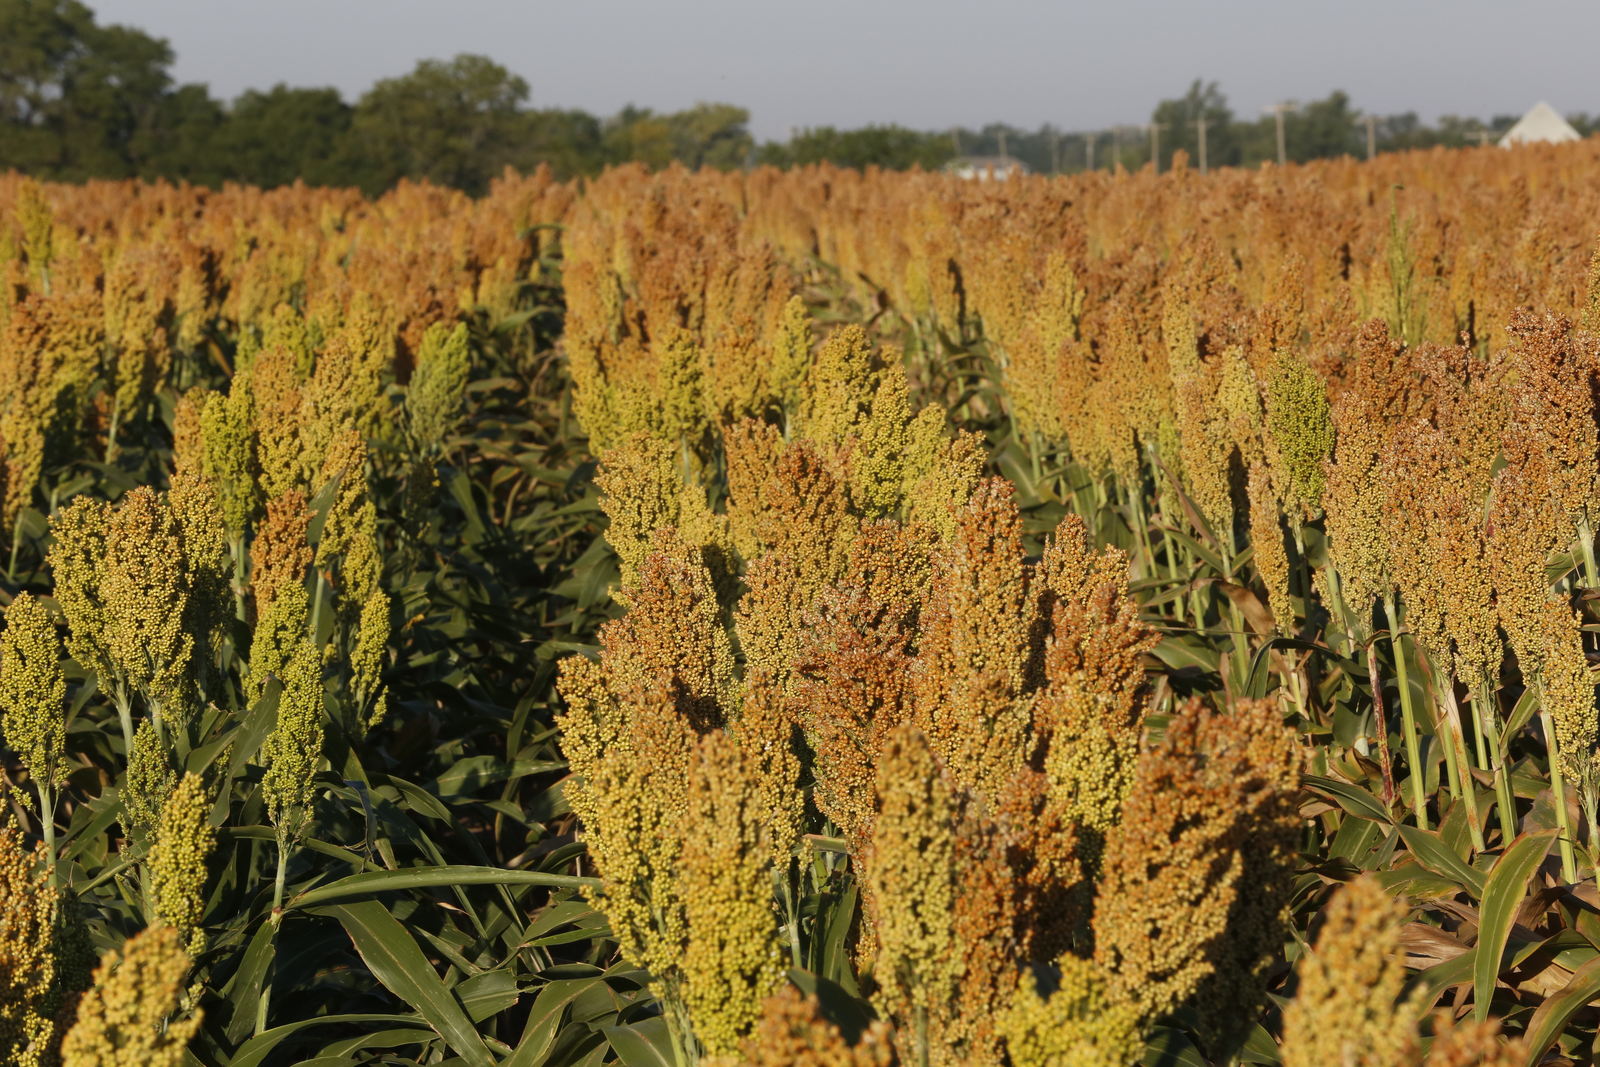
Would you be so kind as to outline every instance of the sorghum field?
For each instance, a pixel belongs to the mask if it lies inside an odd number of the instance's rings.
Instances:
[[[507,172],[484,199],[407,183],[376,200],[337,190],[0,181],[0,438],[5,618],[0,663],[8,820],[0,837],[0,1064],[193,1065],[1072,1067],[1251,1064],[1425,1067],[1592,1063],[1600,1002],[1600,725],[1592,667],[1600,631],[1600,142],[1421,153],[1199,175],[1189,167],[976,183],[917,172],[616,170],[573,186]]]

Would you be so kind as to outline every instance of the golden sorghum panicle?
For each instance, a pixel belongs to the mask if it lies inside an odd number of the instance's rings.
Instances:
[[[249,672],[244,681],[246,705],[253,706],[260,698],[270,676],[282,677],[301,640],[308,634],[309,597],[303,584],[295,583],[285,586],[258,621],[253,634],[249,662]]]
[[[805,385],[811,366],[813,340],[810,314],[802,298],[797,295],[790,297],[771,333],[772,362],[768,374],[772,389],[786,415],[791,416],[798,412],[803,402]]]
[[[196,639],[192,675],[201,686],[208,686],[225,630],[235,616],[231,582],[232,571],[223,517],[217,505],[217,496],[197,470],[185,469],[174,473],[166,501],[174,516],[181,539],[187,596],[185,626]]]
[[[1410,1004],[1397,1004],[1407,978],[1399,934],[1410,908],[1389,896],[1375,878],[1367,876],[1345,884],[1323,910],[1324,924],[1313,950],[1299,962],[1299,991],[1284,1012],[1284,1037],[1281,1049],[1284,1067],[1320,1067],[1333,1062],[1345,1067],[1405,1067],[1421,1062],[1415,1011]]]
[[[1023,974],[1010,1007],[1000,1016],[999,1023],[1013,1067],[1122,1067],[1137,1060],[1142,1044],[1138,1011],[1130,1005],[1113,1001],[1107,995],[1106,983],[1095,962],[1068,953],[1055,963],[1061,974],[1054,992],[1043,996],[1032,973]]]
[[[303,382],[296,368],[296,357],[288,348],[280,345],[265,349],[248,370],[254,397],[259,461],[261,466],[263,487],[269,501],[292,490],[306,488],[307,474],[300,431],[304,416]]]
[[[1094,918],[1095,958],[1107,975],[1113,999],[1135,1005],[1146,1025],[1203,990],[1233,993],[1228,1016],[1241,1025],[1265,990],[1244,985],[1265,963],[1249,955],[1269,943],[1275,953],[1287,935],[1282,923],[1293,876],[1294,839],[1291,831],[1285,853],[1284,829],[1296,830],[1294,799],[1299,784],[1298,750],[1270,701],[1242,701],[1233,713],[1213,712],[1194,700],[1169,721],[1161,745],[1142,755],[1120,822],[1107,837],[1104,870]],[[1203,994],[1199,1006],[1205,1021],[1214,998]]]
[[[660,832],[660,827],[681,826],[687,815],[687,783],[698,736],[665,691],[656,689],[621,699],[620,718],[625,725],[615,745],[590,764],[583,791],[585,837],[603,886],[594,903],[605,913],[624,957],[650,971],[657,994],[680,999],[688,930],[678,864],[684,839],[678,834]]]
[[[324,694],[320,655],[307,639],[300,639],[282,673],[283,691],[278,704],[277,726],[261,747],[267,770],[261,786],[269,818],[277,830],[280,845],[298,840],[311,821],[315,774],[322,755],[324,736],[322,718]]]
[[[134,829],[148,836],[160,823],[165,804],[176,786],[177,776],[166,748],[162,743],[153,722],[145,718],[135,731],[132,751],[128,754],[126,785],[123,795],[124,808]]]
[[[723,436],[728,493],[727,514],[732,545],[746,561],[753,561],[770,547],[759,539],[758,526],[766,509],[765,490],[785,447],[780,430],[775,426],[750,417],[724,428]]]
[[[679,528],[686,540],[698,533],[695,543],[709,550],[710,562],[725,572],[728,568],[726,537],[718,517],[708,512],[703,489],[682,482],[675,444],[643,434],[635,434],[621,440],[608,451],[595,480],[604,495],[600,505],[610,521],[605,536],[618,555],[623,603],[639,582],[639,571],[651,549],[651,539],[656,530],[670,526]]]
[[[1501,1032],[1501,1019],[1491,1018],[1480,1022],[1470,1019],[1455,1021],[1447,1010],[1434,1014],[1434,1039],[1423,1062],[1423,1067],[1520,1067],[1528,1062],[1528,1050],[1522,1038],[1503,1039]]]
[[[1488,520],[1487,554],[1499,623],[1525,675],[1538,667],[1543,655],[1543,634],[1539,623],[1551,590],[1544,568],[1551,553],[1567,540],[1561,533],[1566,526],[1547,491],[1548,481],[1537,468],[1544,460],[1531,456],[1525,465],[1507,465],[1494,479],[1492,504]]]
[[[435,323],[428,328],[416,357],[416,365],[407,387],[406,407],[413,439],[421,447],[441,446],[458,419],[471,367],[468,331],[465,323],[459,324],[452,330],[442,323]]]
[[[796,569],[797,579],[808,603],[822,584],[839,580],[847,567],[850,548],[860,524],[849,512],[847,486],[819,448],[806,440],[792,443],[778,460],[762,494],[765,509],[757,522],[757,535],[773,555],[787,557]]]
[[[65,780],[65,675],[61,666],[62,650],[60,637],[44,606],[30,594],[20,592],[5,611],[5,631],[0,637],[0,727],[6,745],[22,759],[41,794]],[[41,811],[42,818],[52,818],[54,813]]]
[[[804,827],[806,797],[800,786],[802,768],[797,746],[796,727],[772,688],[748,684],[736,730],[738,739],[753,767],[757,782],[759,811],[773,865],[781,874],[787,872]]]
[[[873,818],[873,786],[878,758],[889,732],[908,718],[913,662],[910,647],[931,573],[932,531],[925,527],[880,520],[863,524],[852,550],[847,582],[822,589],[798,639],[793,707],[807,731],[815,756],[815,804],[855,846],[865,841]]]
[[[312,514],[307,507],[304,492],[292,490],[266,503],[265,515],[251,548],[251,579],[257,619],[266,618],[279,594],[291,585],[303,585],[307,569],[313,561],[313,551],[306,540]]]
[[[63,1021],[70,1025],[70,1006],[64,1005],[64,995],[83,985],[73,974],[80,961],[66,956],[79,946],[67,944],[60,892],[51,886],[49,871],[42,851],[26,852],[17,826],[9,818],[0,831],[0,1060],[25,1067],[42,1067],[54,1063]]]
[[[1600,335],[1600,243],[1597,243],[1595,250],[1591,255],[1589,267],[1585,302],[1581,318],[1582,327],[1590,333]]]
[[[1595,508],[1600,491],[1600,434],[1592,397],[1600,367],[1591,337],[1571,334],[1569,321],[1549,314],[1542,317],[1520,310],[1512,316],[1509,331],[1514,340],[1513,430],[1502,441],[1509,461],[1516,465],[1524,454],[1541,453],[1549,459],[1544,471],[1549,479],[1549,489],[1570,525]]]
[[[893,1035],[887,1023],[874,1020],[852,1045],[837,1026],[825,1019],[816,996],[802,997],[793,986],[786,985],[764,1002],[762,1014],[751,1036],[743,1042],[740,1058],[727,1061],[740,1067],[895,1067],[899,1062],[894,1050]]]
[[[149,859],[154,910],[160,921],[176,929],[189,953],[197,954],[205,948],[206,936],[202,928],[206,899],[204,891],[208,876],[207,863],[215,845],[215,832],[209,822],[211,802],[201,775],[186,772],[164,805]]]
[[[1543,707],[1551,716],[1561,757],[1561,771],[1569,783],[1581,781],[1600,735],[1595,708],[1595,684],[1584,649],[1581,617],[1562,602],[1547,602],[1531,622],[1538,629],[1540,654],[1538,676]]]
[[[876,784],[878,807],[872,840],[862,857],[868,900],[878,938],[878,951],[873,973],[879,988],[874,998],[881,1014],[895,1018],[907,1031],[901,1039],[914,1050],[946,1016],[962,969],[953,921],[958,887],[956,818],[959,804],[953,787],[922,732],[911,726],[900,726],[889,735],[878,763]]]
[[[680,712],[700,733],[721,725],[735,717],[737,706],[732,647],[709,571],[700,548],[685,544],[671,527],[656,531],[628,613],[601,628],[602,662],[611,691],[620,696],[661,687],[672,695]]]
[[[910,446],[909,429],[911,421],[905,372],[896,352],[883,374],[873,397],[870,412],[860,421],[850,460],[852,502],[863,516],[874,517],[896,511],[901,504],[907,455]]]
[[[16,218],[23,235],[23,249],[30,271],[36,282],[43,284],[54,257],[54,211],[46,199],[41,184],[34,179],[26,179],[19,188],[14,209]]]
[[[1471,687],[1498,674],[1502,654],[1492,597],[1493,591],[1483,532],[1483,502],[1460,484],[1460,474],[1448,438],[1420,419],[1399,426],[1384,452],[1381,476],[1388,496],[1393,574],[1406,599],[1408,629],[1441,666],[1450,665],[1456,677]]]
[[[1330,567],[1338,576],[1342,601],[1353,617],[1352,622],[1362,631],[1368,628],[1376,600],[1391,594],[1393,587],[1388,501],[1381,475],[1384,438],[1377,412],[1358,394],[1347,393],[1335,411],[1338,433],[1333,462],[1328,464],[1324,501]]]
[[[204,386],[194,386],[182,394],[175,404],[173,426],[173,467],[190,466],[203,467],[205,460],[205,445],[202,421],[204,409],[217,394]]]
[[[942,539],[949,540],[955,536],[956,512],[968,503],[981,480],[987,453],[981,435],[962,430],[950,441],[944,441],[943,413],[929,405],[913,423],[911,430],[912,446],[906,466],[909,487],[906,496],[909,502],[908,515],[911,520],[925,524],[937,531]],[[935,446],[929,451],[925,474],[910,480],[917,465],[918,439]]]
[[[254,402],[248,376],[235,378],[227,396],[214,395],[202,409],[203,471],[217,496],[225,526],[231,539],[237,541],[243,538],[261,508],[261,477],[256,455]]]
[[[110,658],[116,671],[157,704],[172,696],[188,670],[197,639],[187,628],[190,594],[184,571],[183,536],[173,511],[155,490],[141,486],[128,493],[111,514],[106,537],[105,572],[99,588],[106,615],[105,631]]]
[[[968,505],[957,513],[955,536],[938,551],[932,591],[924,615],[916,684],[918,720],[963,786],[979,790],[993,807],[1005,785],[1030,757],[1030,708],[1023,694],[1030,625],[1021,519],[1008,481],[992,478],[981,484]]]
[[[1275,481],[1294,522],[1315,514],[1321,507],[1327,478],[1324,463],[1334,447],[1334,426],[1326,388],[1322,380],[1291,351],[1284,348],[1276,353],[1268,379],[1266,413],[1269,442],[1268,454]]]
[[[771,855],[763,832],[764,810],[757,764],[734,739],[716,730],[702,737],[690,771],[685,822],[673,831],[682,833],[681,876],[684,884],[688,941],[682,965],[685,976],[684,996],[697,1036],[709,1054],[732,1054],[760,1016],[762,1001],[775,991],[784,974],[772,905]]]
[[[1236,345],[1226,349],[1221,358],[1217,399],[1227,417],[1227,424],[1233,445],[1246,465],[1260,461],[1264,454],[1265,419],[1260,388],[1242,347]]]
[[[385,654],[391,633],[390,598],[383,590],[374,589],[361,612],[356,644],[350,658],[351,684],[356,696],[358,728],[363,734],[383,720],[387,710],[387,693],[382,681]]]
[[[168,926],[155,926],[131,938],[120,951],[109,955],[94,972],[94,986],[80,1001],[76,1022],[62,1043],[62,1067],[177,1067],[184,1062],[185,1048],[200,1026],[202,1012],[197,1007],[188,1018],[170,1018],[179,1007],[191,961],[184,949],[180,932]]]
[[[1295,616],[1291,600],[1289,582],[1289,564],[1278,503],[1266,465],[1254,462],[1249,469],[1248,490],[1251,543],[1254,550],[1252,558],[1258,575],[1268,594],[1269,606],[1280,633],[1291,634],[1295,632]]]
[[[856,431],[858,423],[869,415],[872,401],[881,377],[881,369],[873,354],[871,343],[862,327],[852,324],[840,328],[825,341],[807,378],[805,398],[802,402],[797,422],[801,435],[817,444],[820,449],[830,451],[840,446]]]
[[[1129,570],[1126,556],[1114,547],[1095,554],[1083,519],[1069,515],[1047,545],[1038,573],[1043,594],[1039,613],[1051,626],[1043,657],[1044,688],[1035,711],[1039,729],[1048,733],[1043,765],[1052,802],[1060,818],[1079,827],[1085,859],[1092,869],[1098,865],[1099,844],[1119,819],[1122,805],[1131,787],[1145,713],[1143,657],[1160,638],[1140,617],[1137,603],[1128,592]]]
[[[824,589],[806,626],[796,666],[795,705],[815,753],[814,803],[854,846],[867,838],[874,813],[872,793],[878,761],[889,733],[907,718],[912,658],[907,647],[913,635],[893,606],[881,603],[856,586]]]

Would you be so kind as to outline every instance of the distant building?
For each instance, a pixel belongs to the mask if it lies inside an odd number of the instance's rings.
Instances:
[[[1508,148],[1520,144],[1545,143],[1558,143],[1581,140],[1581,135],[1546,102],[1540,101],[1521,118],[1498,142],[1501,147]]]
[[[1011,157],[993,156],[989,157],[965,156],[950,161],[946,166],[947,172],[965,180],[985,180],[996,179],[1001,180],[1028,174],[1030,169],[1021,161]]]

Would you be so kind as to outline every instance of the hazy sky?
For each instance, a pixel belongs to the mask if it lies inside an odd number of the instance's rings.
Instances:
[[[560,4],[503,0],[87,0],[102,21],[132,25],[171,41],[178,80],[205,82],[221,98],[278,83],[337,86],[351,100],[378,78],[405,72],[419,59],[471,52],[489,55],[530,82],[535,106],[576,107],[607,115],[630,103],[670,111],[707,99],[747,106],[758,138],[784,138],[791,127],[895,122],[924,129],[1002,121],[1030,129],[1048,121],[1070,131],[1146,120],[1158,99],[1181,94],[1194,77],[1218,81],[1241,118],[1276,100],[1314,100],[1339,87],[1349,92],[1356,107],[1381,114],[1415,110],[1423,117],[1520,113],[1542,98],[1562,112],[1600,111],[1600,79],[1595,76],[1600,7],[1596,0],[1452,0],[1345,0],[1322,2],[1097,0],[1073,3],[1016,0],[899,2],[823,0],[566,0]]]

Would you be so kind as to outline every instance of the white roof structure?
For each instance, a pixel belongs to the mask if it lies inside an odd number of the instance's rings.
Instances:
[[[1509,148],[1518,144],[1541,143],[1557,143],[1581,140],[1581,135],[1546,102],[1540,101],[1521,118],[1504,136],[1499,142],[1501,147]]]

